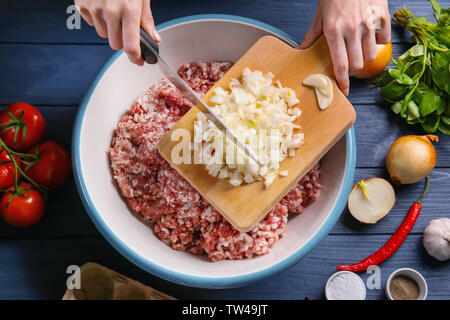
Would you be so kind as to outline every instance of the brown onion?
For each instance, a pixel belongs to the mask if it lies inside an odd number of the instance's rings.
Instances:
[[[428,176],[434,168],[436,164],[436,151],[431,141],[438,142],[438,137],[433,135],[418,136],[412,135],[409,135],[398,138],[391,146],[386,157],[386,167],[393,182],[397,184],[410,184],[418,182]]]
[[[375,223],[389,213],[395,204],[396,200],[394,189],[388,181],[380,178],[369,178],[371,179],[362,180],[355,184],[350,193],[348,200],[348,207],[351,214],[358,220],[363,223],[371,224]]]

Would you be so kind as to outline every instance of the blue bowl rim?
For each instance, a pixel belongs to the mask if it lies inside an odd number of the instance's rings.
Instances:
[[[107,241],[121,254],[136,265],[150,273],[164,279],[182,285],[203,288],[228,288],[244,286],[274,275],[291,267],[302,259],[326,237],[336,223],[344,208],[353,183],[356,161],[356,146],[354,128],[350,129],[346,134],[347,152],[344,179],[339,196],[330,215],[313,237],[304,245],[287,258],[265,269],[242,275],[227,277],[218,277],[196,276],[176,272],[149,261],[135,252],[123,242],[107,227],[89,195],[82,175],[80,153],[80,140],[82,123],[87,106],[91,96],[104,74],[108,69],[124,51],[118,51],[108,60],[94,80],[79,106],[74,125],[72,143],[72,157],[74,174],[76,186],[83,204],[91,219],[96,227]],[[188,22],[204,20],[221,20],[244,23],[259,27],[275,34],[295,44],[296,42],[289,34],[265,23],[245,17],[221,14],[200,14],[174,19],[157,25],[157,29],[161,30],[176,25]]]

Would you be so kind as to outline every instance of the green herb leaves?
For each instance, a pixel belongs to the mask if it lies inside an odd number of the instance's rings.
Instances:
[[[420,105],[419,109],[420,113],[421,116],[425,117],[431,114],[436,111],[437,111],[438,116],[439,115],[445,111],[446,106],[444,101],[434,90],[430,89],[423,94]]]
[[[381,88],[381,93],[384,99],[392,103],[391,110],[405,119],[407,123],[413,125],[420,124],[426,132],[433,133],[439,130],[445,134],[450,134],[450,13],[450,9],[441,8],[438,2],[434,0],[430,0],[438,23],[431,23],[426,18],[414,16],[407,8],[394,12],[394,21],[413,33],[412,39],[416,44],[400,56],[394,61],[395,67],[387,70],[373,79],[372,83]]]
[[[432,58],[431,67],[431,73],[434,84],[435,83],[436,87],[450,95],[450,51],[448,50],[445,52],[436,52]]]

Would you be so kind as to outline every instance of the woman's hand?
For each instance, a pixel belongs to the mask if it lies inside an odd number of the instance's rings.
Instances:
[[[310,28],[299,47],[301,49],[305,49],[312,45],[324,32],[331,52],[335,76],[341,91],[347,96],[349,92],[349,75],[353,75],[363,68],[364,61],[371,61],[375,59],[377,54],[376,47],[376,43],[386,43],[390,41],[391,37],[391,30],[390,17],[387,0],[320,0],[313,22]]]
[[[82,16],[90,26],[94,26],[99,36],[103,38],[108,38],[110,47],[115,50],[124,49],[130,61],[138,65],[143,65],[144,62],[141,55],[140,42],[140,26],[158,43],[161,39],[156,30],[150,7],[150,0],[75,0],[75,4],[79,7],[80,12]]]

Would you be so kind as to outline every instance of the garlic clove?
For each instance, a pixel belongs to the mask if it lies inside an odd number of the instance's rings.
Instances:
[[[325,110],[331,103],[333,99],[333,97],[332,93],[329,95],[324,95],[319,88],[315,88],[315,90],[319,106],[321,110]]]
[[[328,84],[325,78],[322,74],[313,74],[309,76],[303,81],[303,84],[307,86],[318,87],[324,89],[326,89],[328,85]]]
[[[358,220],[363,223],[374,224],[390,212],[394,205],[396,200],[394,190],[390,183],[384,179],[378,178],[370,178],[359,182],[352,188],[348,200],[348,207],[351,214]]]
[[[328,97],[329,95],[330,97],[330,92],[328,91],[324,88],[316,87],[316,89],[320,91],[321,94]]]
[[[333,99],[333,84],[331,80],[328,76],[321,74],[312,74],[306,78],[303,82],[304,85],[311,86],[315,88],[316,95],[320,109],[323,110],[327,108],[331,103]]]
[[[325,88],[321,87],[317,87],[322,94],[326,96],[331,97],[332,100],[333,90],[333,86],[332,82],[330,78],[324,75],[321,75],[325,80],[327,84]]]

